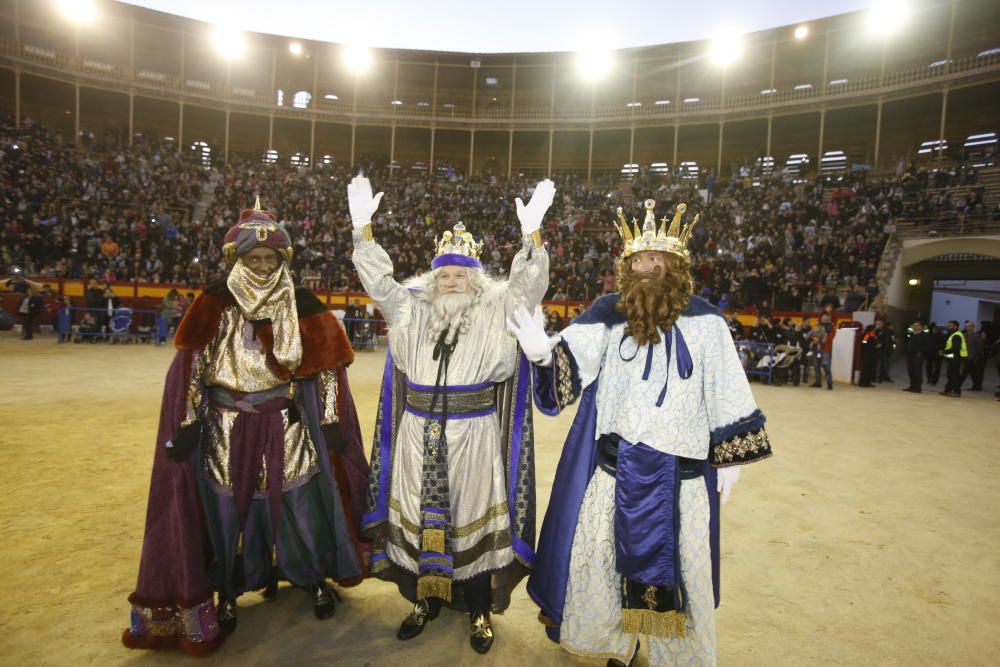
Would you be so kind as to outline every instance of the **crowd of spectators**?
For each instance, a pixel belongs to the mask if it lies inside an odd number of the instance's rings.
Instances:
[[[4,267],[18,266],[27,275],[177,284],[186,288],[201,286],[222,271],[222,236],[257,196],[289,228],[295,249],[293,267],[299,280],[310,287],[346,291],[361,290],[350,260],[351,238],[345,186],[358,169],[332,162],[313,169],[241,160],[217,167],[214,180],[196,157],[158,142],[138,140],[124,148],[92,146],[81,153],[30,122],[15,130],[5,115],[0,126],[0,180],[4,205],[0,220],[0,258]],[[963,166],[933,173],[903,163],[894,175],[875,177],[862,171],[804,181],[787,174],[764,175],[752,170],[733,170],[735,177],[688,181],[676,175],[640,174],[627,182],[614,177],[589,183],[576,176],[554,176],[558,194],[547,216],[544,234],[553,255],[549,299],[587,301],[615,289],[614,262],[620,242],[612,224],[617,206],[629,217],[643,219],[642,199],[655,198],[660,218],[682,201],[702,216],[690,245],[696,292],[724,308],[755,307],[794,312],[832,304],[835,309],[857,309],[877,294],[876,268],[896,219],[943,211],[974,211],[983,204],[974,169]],[[485,245],[483,263],[491,273],[504,275],[521,239],[513,200],[530,197],[534,177],[430,177],[414,170],[365,165],[364,171],[385,195],[374,222],[378,240],[391,252],[399,279],[428,269],[437,236],[461,219]],[[190,219],[195,204],[209,180],[218,184],[200,221]],[[957,197],[943,186],[964,189]]]
[[[182,231],[209,177],[204,168],[169,144],[136,136],[131,146],[95,145],[89,142],[85,150],[79,152],[59,135],[27,120],[17,129],[8,113],[0,111],[0,264],[8,274],[14,266],[27,275],[84,279],[96,278],[104,283],[137,278],[149,282],[183,282],[189,277],[185,268],[192,258],[193,230]]]

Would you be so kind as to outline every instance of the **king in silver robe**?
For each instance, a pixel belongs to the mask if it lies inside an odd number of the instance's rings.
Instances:
[[[470,612],[472,648],[484,654],[494,641],[489,612],[506,609],[512,588],[530,570],[534,557],[534,501],[533,444],[530,402],[530,366],[519,352],[517,340],[506,330],[506,319],[518,308],[536,309],[548,288],[549,259],[539,233],[542,216],[551,203],[555,188],[549,180],[539,183],[529,204],[517,203],[525,243],[513,260],[507,281],[491,279],[478,260],[482,247],[460,222],[438,240],[431,271],[402,284],[394,280],[392,260],[373,238],[371,220],[382,194],[372,196],[370,183],[360,175],[350,184],[349,193],[355,245],[353,259],[363,285],[389,326],[389,350],[374,444],[367,513],[363,521],[363,533],[373,541],[371,571],[374,576],[396,582],[402,594],[415,604],[396,635],[402,640],[417,636],[444,604]]]

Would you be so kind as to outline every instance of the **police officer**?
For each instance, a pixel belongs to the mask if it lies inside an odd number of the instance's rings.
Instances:
[[[924,362],[931,353],[931,342],[930,335],[924,330],[922,322],[918,320],[908,329],[905,345],[905,349],[907,360],[907,368],[910,385],[902,391],[921,393],[922,389],[923,371]]]
[[[968,357],[968,350],[965,338],[959,327],[958,321],[952,320],[948,322],[948,335],[941,355],[947,364],[947,383],[941,395],[952,397],[961,397],[961,390],[962,370],[965,362]]]

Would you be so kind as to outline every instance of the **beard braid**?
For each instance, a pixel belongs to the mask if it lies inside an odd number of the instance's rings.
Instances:
[[[469,314],[477,301],[477,295],[471,287],[467,292],[458,293],[435,294],[431,302],[432,314],[428,321],[428,332],[431,340],[436,342],[443,332],[447,332],[445,342],[450,344],[456,340],[458,334],[467,332],[470,324]]]
[[[660,331],[667,332],[688,304],[693,288],[693,282],[690,275],[690,260],[665,252],[665,270],[663,276],[646,281],[642,279],[646,274],[634,274],[627,259],[619,260],[616,273],[621,299],[615,308],[626,316],[626,334],[635,339],[637,345],[642,346],[648,343],[659,344],[661,340]]]

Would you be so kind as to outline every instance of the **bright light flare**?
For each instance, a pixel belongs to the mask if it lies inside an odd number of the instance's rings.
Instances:
[[[246,42],[243,34],[241,30],[233,26],[218,26],[213,35],[213,44],[216,51],[226,59],[234,59],[243,54],[246,48]]]
[[[362,45],[345,45],[342,50],[342,60],[346,68],[350,71],[356,74],[361,74],[367,71],[371,67],[373,59],[371,49]]]
[[[809,34],[809,30],[808,26],[802,25],[797,27],[796,27],[793,34],[795,39],[800,41],[805,39]]]
[[[93,22],[97,15],[97,9],[95,3],[91,0],[59,0],[58,5],[59,11],[66,17],[76,23],[81,24],[88,24]]]
[[[709,51],[709,59],[714,63],[721,66],[725,66],[736,62],[742,54],[744,45],[743,35],[739,31],[732,29],[728,29],[720,33],[711,41]]]
[[[868,12],[866,20],[867,29],[874,34],[882,36],[887,36],[897,32],[906,24],[912,10],[909,0],[878,0]]]
[[[303,48],[301,44],[297,42],[291,42],[289,45],[289,51],[292,55],[297,56],[301,56],[303,53]]]
[[[577,73],[583,78],[591,81],[595,81],[600,79],[610,72],[614,63],[614,58],[613,54],[610,50],[600,49],[592,49],[588,50],[577,52],[575,64]]]

